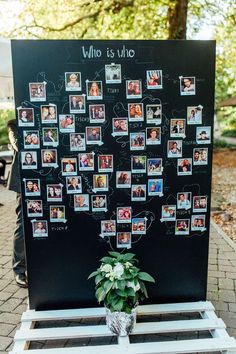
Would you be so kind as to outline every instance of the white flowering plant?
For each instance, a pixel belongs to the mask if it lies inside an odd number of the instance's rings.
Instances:
[[[130,253],[122,254],[118,252],[109,252],[109,256],[103,257],[101,260],[101,266],[97,270],[90,274],[88,279],[95,277],[96,290],[95,295],[99,303],[104,302],[104,304],[111,312],[122,311],[130,314],[133,308],[137,306],[139,302],[148,297],[145,282],[155,282],[154,278],[146,272],[142,272],[136,265],[138,262],[134,254]]]

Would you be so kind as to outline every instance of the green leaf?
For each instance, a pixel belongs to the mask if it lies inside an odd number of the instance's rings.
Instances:
[[[103,287],[104,290],[106,294],[112,289],[113,283],[114,282],[112,282],[108,280],[104,282]]]
[[[95,271],[91,273],[88,278],[89,279],[95,276],[99,273],[99,271]]]
[[[98,274],[95,278],[95,283],[96,285],[101,281],[103,280],[103,276],[100,274]]]
[[[155,282],[155,280],[152,276],[145,272],[141,272],[138,274],[138,278],[145,281],[150,282],[156,283]]]
[[[113,305],[113,309],[116,311],[121,311],[123,307],[124,302],[123,301],[121,298],[117,301],[119,302],[117,302]]]
[[[135,256],[135,254],[131,253],[127,253],[123,255],[123,260],[127,262],[128,261],[132,260]]]
[[[148,296],[145,284],[141,281],[139,282],[141,290],[145,296],[147,299],[148,297]]]
[[[124,289],[126,285],[126,281],[122,280],[117,280],[117,285],[119,289],[123,290]]]
[[[120,289],[116,289],[117,296],[118,295],[122,297],[127,297],[127,291]]]
[[[131,296],[131,297],[135,296],[135,292],[133,288],[127,288],[126,290],[127,296]]]
[[[100,287],[96,290],[95,295],[99,303],[104,300],[104,299],[106,295],[106,294],[103,288],[101,287]]]
[[[120,253],[118,252],[114,252],[110,251],[108,252],[111,256],[116,258],[120,256]]]
[[[109,257],[103,257],[100,261],[103,263],[108,264],[112,264],[114,260],[113,258]]]

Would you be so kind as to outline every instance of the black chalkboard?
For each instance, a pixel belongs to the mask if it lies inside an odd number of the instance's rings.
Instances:
[[[157,284],[149,286],[149,303],[196,301],[206,299],[210,204],[213,118],[214,105],[215,41],[70,41],[66,40],[54,41],[14,41],[12,47],[15,99],[19,128],[19,146],[21,153],[21,170],[24,222],[29,283],[30,309],[55,309],[97,306],[94,294],[94,282],[87,280],[88,275],[99,266],[99,259],[110,250],[129,251],[137,254],[141,268],[154,276]],[[101,220],[115,220],[116,231],[122,233],[118,242],[116,234],[109,236],[109,227],[114,225],[104,224],[107,233],[101,235]],[[146,171],[135,170],[133,156],[146,156]],[[91,170],[79,170],[80,161],[86,152]],[[77,178],[83,187],[78,186],[75,194],[69,191],[72,178]],[[98,155],[113,155],[113,171],[110,156],[101,159],[98,167]],[[81,193],[89,195],[87,201],[78,197]],[[116,208],[129,207],[125,215]],[[71,73],[77,82],[68,85]],[[132,225],[129,219],[130,209],[135,219]],[[74,210],[74,197],[78,207],[82,206],[82,210]],[[121,171],[129,172],[124,182]],[[137,192],[140,185],[144,189],[144,194]],[[74,141],[75,137],[82,138],[81,144]],[[79,150],[84,143],[87,136],[85,150]],[[93,82],[97,83],[96,87],[90,91]],[[72,96],[77,96],[73,107]],[[48,107],[53,107],[50,117]],[[117,224],[117,212],[120,219]],[[177,150],[174,143],[177,139]]]

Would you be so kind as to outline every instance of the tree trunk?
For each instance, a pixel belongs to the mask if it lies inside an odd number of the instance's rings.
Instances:
[[[189,0],[169,0],[169,6],[167,16],[169,26],[168,31],[169,29],[169,39],[186,39],[186,33],[187,27],[186,29],[187,16],[188,4]]]

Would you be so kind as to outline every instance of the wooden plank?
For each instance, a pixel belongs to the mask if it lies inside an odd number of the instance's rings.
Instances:
[[[162,342],[142,343],[138,343],[121,346],[112,344],[112,345],[93,346],[81,347],[64,348],[42,349],[30,350],[30,354],[80,354],[126,354],[166,354],[164,353],[172,354],[170,353],[180,354],[202,352],[220,351],[227,350],[231,350],[234,354],[236,350],[236,342],[234,338],[223,339],[217,338],[210,338],[208,339],[199,339],[191,340],[171,341]],[[13,351],[9,354],[27,354],[23,351],[13,352]]]
[[[226,330],[226,329],[221,328],[223,329],[215,329],[210,331],[212,337],[227,338],[229,337],[229,335]],[[201,313],[202,317],[202,318],[207,319],[216,320],[218,318],[214,311],[205,311]]]
[[[25,340],[20,340],[16,342],[15,342],[13,347],[14,352],[15,351],[26,350],[29,348],[29,342],[28,342]],[[30,330],[34,327],[34,323],[30,322],[21,323],[20,329],[17,331],[21,332]],[[15,340],[15,338],[14,337],[14,342]]]
[[[44,320],[42,321],[53,320],[62,320],[86,318],[90,318],[105,317],[105,308],[86,308],[84,309],[60,310],[41,311],[29,310],[23,313],[22,318],[22,322],[27,321],[37,321]],[[138,315],[154,315],[159,314],[178,313],[199,312],[207,310],[213,311],[214,307],[211,302],[207,301],[199,301],[201,302],[178,303],[169,304],[147,305],[143,305],[138,307]]]
[[[25,340],[29,341],[36,340],[50,340],[70,338],[95,337],[111,336],[111,333],[106,325],[99,325],[95,326],[82,326],[51,328],[36,329],[30,330],[25,331],[21,330],[16,331],[15,340]],[[158,322],[137,323],[132,333],[134,335],[141,334],[166,333],[184,331],[193,331],[210,330],[218,328],[225,328],[224,322],[220,319],[208,320],[210,319],[198,319],[194,320],[165,321]]]

